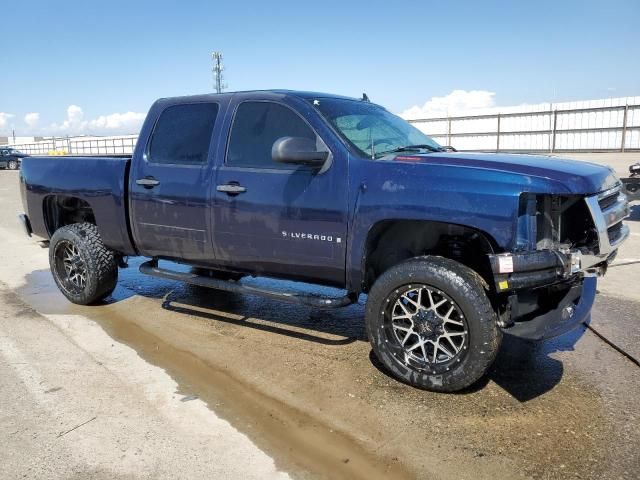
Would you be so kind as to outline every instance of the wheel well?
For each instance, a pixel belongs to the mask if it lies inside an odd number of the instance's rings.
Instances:
[[[57,229],[70,224],[87,222],[96,225],[95,217],[91,206],[85,201],[76,197],[60,195],[50,195],[45,198],[43,205],[45,224],[50,237]]]
[[[389,268],[409,258],[425,255],[437,255],[460,262],[479,273],[490,286],[493,280],[490,265],[486,254],[497,251],[497,246],[492,238],[482,231],[461,225],[431,221],[387,220],[378,223],[370,230],[366,241],[364,263],[364,291],[368,291],[378,277]]]

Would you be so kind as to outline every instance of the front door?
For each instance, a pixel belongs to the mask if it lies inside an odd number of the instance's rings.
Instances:
[[[210,182],[211,172],[209,154],[212,134],[219,108],[218,103],[191,103],[171,106],[164,109],[160,114],[142,158],[133,162],[130,178],[131,216],[134,238],[139,251],[143,255],[198,261],[212,259],[211,242],[208,233]]]
[[[216,260],[234,268],[269,275],[285,275],[289,278],[319,280],[338,285],[343,285],[346,252],[347,170],[347,158],[331,158],[331,165],[326,171],[276,163],[272,160],[271,151],[274,142],[279,138],[287,136],[309,138],[321,144],[321,140],[307,122],[291,108],[283,104],[270,101],[244,101],[238,105],[232,123],[225,161],[218,167],[213,216],[214,241]]]

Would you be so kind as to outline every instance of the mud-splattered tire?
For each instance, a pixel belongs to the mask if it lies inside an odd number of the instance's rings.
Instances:
[[[102,241],[96,226],[89,223],[79,223],[62,227],[55,231],[50,241],[49,252],[49,261],[52,274],[58,287],[68,300],[75,304],[86,305],[100,301],[111,294],[116,286],[118,275],[117,261],[113,251],[107,248]]]
[[[501,341],[501,332],[497,326],[496,314],[486,294],[482,278],[472,270],[457,262],[442,257],[426,256],[410,259],[390,268],[379,277],[369,293],[366,310],[366,323],[369,339],[376,357],[392,375],[404,382],[419,388],[439,392],[454,392],[470,386],[484,375],[496,357]]]

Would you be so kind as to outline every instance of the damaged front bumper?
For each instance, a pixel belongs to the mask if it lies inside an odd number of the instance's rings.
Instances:
[[[627,198],[622,191],[622,184],[593,196],[586,197],[585,201],[597,236],[597,246],[593,249],[562,248],[495,254],[488,255],[493,274],[495,291],[506,300],[504,308],[500,313],[500,325],[507,333],[533,340],[540,340],[560,335],[578,326],[588,318],[595,298],[597,277],[605,274],[608,266],[616,256],[618,247],[629,237],[629,228],[621,222],[630,212]]]
[[[515,319],[509,327],[502,330],[511,335],[528,340],[538,341],[555,337],[573,330],[582,324],[589,321],[591,311],[595,298],[596,293],[597,279],[593,277],[586,277],[572,285],[557,306],[531,318]]]
[[[581,256],[579,252],[565,253],[554,250],[542,250],[538,251],[497,254],[489,254],[489,260],[494,277],[496,291],[501,293],[506,292],[539,287],[567,280],[573,275],[578,274],[581,270]]]
[[[505,294],[507,299],[505,309],[500,316],[500,325],[506,333],[529,340],[542,340],[561,335],[572,330],[588,319],[595,297],[597,281],[596,277],[605,273],[608,263],[615,257],[615,252],[603,262],[587,272],[581,269],[581,255],[556,251],[541,251],[510,254],[490,255],[489,259],[493,270],[496,291]]]

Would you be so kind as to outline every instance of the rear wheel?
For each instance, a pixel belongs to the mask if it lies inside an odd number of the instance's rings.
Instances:
[[[62,227],[55,232],[50,240],[49,255],[50,268],[57,286],[67,299],[74,303],[84,305],[94,303],[110,295],[115,288],[118,276],[117,262],[114,253],[104,245],[95,225],[88,223],[80,223]]]
[[[412,259],[392,267],[379,277],[369,294],[366,313],[366,321],[370,342],[377,357],[396,378],[417,387],[438,392],[453,392],[471,385],[484,375],[495,358],[501,341],[501,333],[497,325],[496,315],[486,294],[481,277],[471,269],[457,262],[445,258],[428,256]]]
[[[10,170],[17,170],[18,168],[18,161],[16,160],[10,160],[7,165],[7,168]]]

